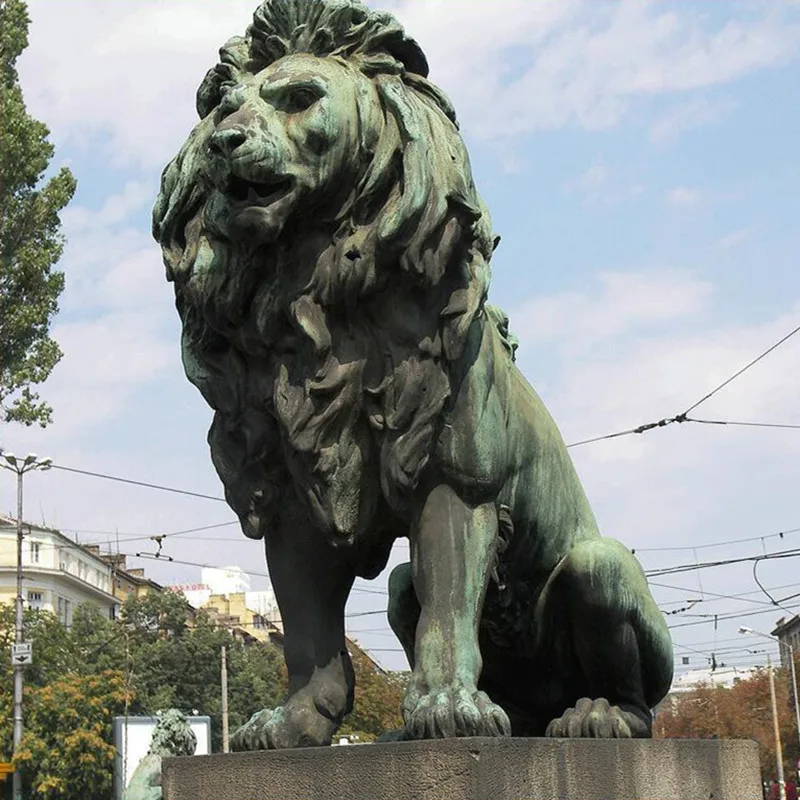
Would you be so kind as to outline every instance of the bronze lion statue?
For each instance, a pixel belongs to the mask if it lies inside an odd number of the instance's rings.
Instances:
[[[245,37],[230,39],[197,93],[198,124],[164,173],[153,220],[183,325],[182,350],[186,374],[216,413],[208,436],[212,459],[246,536],[265,539],[268,566],[284,623],[289,695],[283,707],[258,713],[232,738],[235,750],[326,745],[353,704],[354,676],[345,645],[344,609],[355,577],[374,578],[385,568],[395,539],[410,539],[410,561],[390,574],[388,616],[413,669],[403,708],[405,725],[396,738],[519,735],[642,737],[651,735],[651,710],[670,688],[674,660],[669,634],[637,561],[623,545],[602,537],[562,439],[542,402],[514,364],[515,346],[504,314],[486,303],[494,238],[489,215],[474,186],[469,160],[450,100],[428,80],[425,55],[393,17],[352,0],[267,0],[257,10]]]

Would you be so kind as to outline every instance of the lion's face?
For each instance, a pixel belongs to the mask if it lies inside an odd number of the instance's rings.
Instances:
[[[342,206],[341,190],[352,187],[359,154],[359,92],[372,91],[370,83],[358,72],[333,59],[297,54],[285,57],[226,91],[216,112],[218,119],[209,138],[209,175],[215,190],[207,209],[223,232],[231,238],[262,245],[275,241],[289,218],[301,211],[314,211],[315,218]]]

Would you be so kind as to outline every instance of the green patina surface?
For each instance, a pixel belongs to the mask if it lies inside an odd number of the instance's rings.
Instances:
[[[229,40],[197,93],[200,121],[164,174],[153,222],[183,325],[182,348],[185,371],[215,412],[209,436],[211,456],[246,536],[265,540],[267,561],[284,622],[290,692],[283,707],[256,715],[232,740],[237,749],[327,744],[353,703],[353,673],[344,643],[344,609],[354,578],[379,575],[397,538],[410,538],[412,559],[391,575],[388,617],[414,668],[404,705],[405,728],[394,737],[419,738],[480,735],[649,736],[650,711],[670,687],[673,660],[669,635],[637,562],[624,546],[602,536],[557,427],[513,361],[517,343],[502,312],[486,304],[492,254],[499,240],[475,186],[452,104],[429,80],[425,55],[393,17],[351,0],[268,0],[257,9],[246,35]]]
[[[123,800],[162,800],[161,762],[163,757],[185,756],[194,754],[196,746],[196,738],[184,715],[178,709],[170,709],[161,716],[154,730],[147,755],[138,764],[123,795]]]

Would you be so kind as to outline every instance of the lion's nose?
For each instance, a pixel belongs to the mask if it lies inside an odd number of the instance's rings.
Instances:
[[[245,142],[247,134],[244,128],[238,125],[222,128],[214,132],[210,138],[210,148],[222,155],[229,155],[238,147]]]

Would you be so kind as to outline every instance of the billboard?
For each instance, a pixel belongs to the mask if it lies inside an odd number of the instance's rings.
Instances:
[[[113,725],[114,744],[117,750],[114,774],[114,800],[122,800],[123,791],[127,787],[136,768],[149,749],[153,731],[160,717],[142,716],[129,716],[127,717],[115,717]],[[197,739],[196,755],[206,755],[211,753],[211,719],[206,716],[187,716],[187,720]]]

